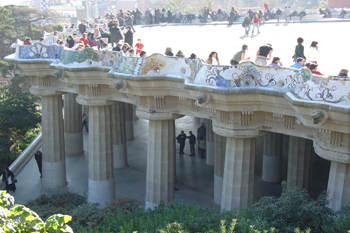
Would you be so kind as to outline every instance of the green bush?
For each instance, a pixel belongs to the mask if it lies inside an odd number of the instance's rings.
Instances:
[[[54,232],[73,232],[71,228],[67,224],[71,219],[71,217],[67,215],[61,215],[59,214],[51,216],[45,222],[33,211],[23,205],[14,205],[14,198],[9,194],[4,191],[0,190],[0,232],[38,232],[42,233],[47,232],[53,233]]]
[[[316,201],[312,200],[306,190],[301,191],[297,188],[292,188],[285,182],[282,183],[283,189],[282,194],[280,198],[270,197],[262,197],[252,208],[254,218],[266,221],[269,226],[280,230],[283,232],[294,232],[297,227],[302,230],[307,230],[309,227],[313,233],[322,232],[324,227],[332,224],[336,213],[326,206],[329,204],[326,193],[321,194]]]
[[[60,32],[64,31],[63,30],[63,26],[59,24],[57,24],[53,26],[52,29],[52,30]]]

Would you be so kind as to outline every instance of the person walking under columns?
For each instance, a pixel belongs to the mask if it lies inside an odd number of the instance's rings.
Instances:
[[[180,145],[180,150],[179,154],[183,155],[184,154],[184,150],[183,152],[185,145],[185,143],[187,136],[184,132],[183,129],[179,135],[178,135],[176,139],[177,139],[177,141]]]
[[[83,113],[82,118],[82,122],[83,128],[83,130],[85,126],[87,132],[88,134],[88,118],[86,114],[87,113]]]
[[[190,156],[195,156],[195,149],[194,147],[196,142],[196,138],[194,134],[192,134],[192,131],[189,131],[190,136],[186,137],[189,138],[190,150],[191,153]]]
[[[199,137],[199,144],[198,148],[200,157],[202,158],[206,158],[206,142],[205,138],[201,135]]]
[[[40,178],[42,178],[42,153],[41,151],[37,151],[37,153],[35,155],[35,159],[37,163],[40,174],[41,175]]]

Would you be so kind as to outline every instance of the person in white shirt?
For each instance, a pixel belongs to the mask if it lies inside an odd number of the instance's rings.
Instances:
[[[220,65],[220,64],[217,52],[214,51],[210,53],[208,59],[206,61],[207,64],[216,65]]]
[[[309,62],[317,64],[318,59],[319,55],[318,42],[314,41],[311,44],[310,48],[308,52],[308,60]]]

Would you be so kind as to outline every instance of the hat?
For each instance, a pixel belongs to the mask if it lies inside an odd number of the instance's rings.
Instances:
[[[268,46],[272,47],[272,44],[271,43],[267,43]]]

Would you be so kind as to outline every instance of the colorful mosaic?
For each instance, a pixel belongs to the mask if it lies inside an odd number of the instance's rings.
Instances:
[[[55,45],[48,45],[38,42],[31,45],[17,45],[16,54],[16,58],[21,59],[59,59],[61,56],[63,48],[61,46]]]
[[[300,99],[315,101],[321,101],[327,103],[338,103],[342,102],[346,103],[350,103],[350,81],[342,80],[337,80],[337,78],[326,78],[312,75],[312,74],[307,68],[299,69],[294,69],[278,67],[270,67],[258,66],[250,62],[244,62],[239,65],[233,66],[218,66],[204,65],[198,73],[193,82],[187,81],[189,85],[196,85],[205,86],[221,90],[233,90],[256,89],[267,90],[287,93],[290,92]]]
[[[56,66],[80,68],[93,67],[103,67],[109,69],[111,74],[137,75],[144,76],[164,75],[185,80],[185,85],[193,86],[197,86],[226,91],[231,91],[251,89],[256,89],[277,92],[288,93],[292,93],[295,98],[307,101],[315,101],[330,104],[339,104],[346,105],[350,104],[350,81],[344,78],[332,77],[327,78],[323,77],[315,76],[306,68],[300,69],[301,70],[281,67],[270,67],[258,66],[251,62],[244,62],[235,66],[215,66],[203,64],[200,59],[193,60],[184,58],[166,57],[160,54],[154,54],[148,57],[144,58],[124,56],[122,52],[99,51],[89,48],[79,51],[66,50],[59,46],[53,45],[45,45],[41,43],[36,43],[30,46],[17,46],[16,55],[15,59],[61,59],[52,65]]]

